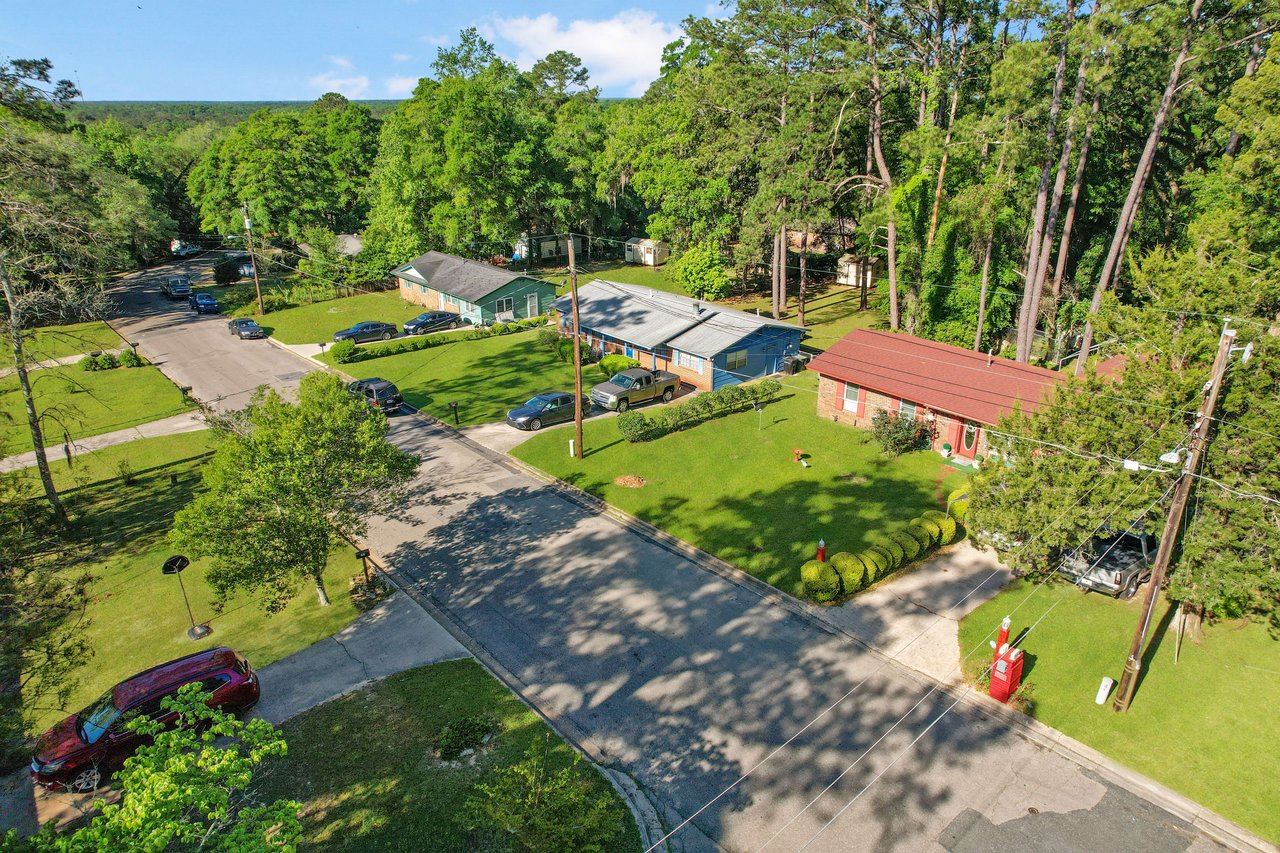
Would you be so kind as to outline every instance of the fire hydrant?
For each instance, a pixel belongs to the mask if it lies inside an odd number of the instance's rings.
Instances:
[[[817,547],[816,560],[821,561],[826,561],[826,548],[824,539],[820,539]]]
[[[798,462],[802,462],[803,449],[799,448],[793,448],[794,461]]]

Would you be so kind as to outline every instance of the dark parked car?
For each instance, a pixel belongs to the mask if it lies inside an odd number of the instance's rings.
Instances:
[[[211,694],[209,705],[237,715],[254,706],[260,697],[258,678],[247,661],[229,648],[219,647],[183,657],[154,667],[117,684],[86,709],[65,719],[44,733],[38,742],[31,766],[33,780],[47,788],[86,792],[96,789],[110,772],[117,771],[145,740],[127,729],[124,724],[137,716],[146,715],[170,725],[178,715],[161,707],[161,701],[186,684],[198,683]]]
[[[395,325],[381,322],[362,322],[344,330],[339,331],[333,335],[333,341],[338,342],[344,340],[351,340],[357,343],[378,340],[389,340],[398,333]]]
[[[189,305],[197,314],[220,313],[220,308],[215,298],[211,294],[205,293],[195,293],[189,297]]]
[[[529,400],[523,405],[507,412],[507,423],[519,429],[536,431],[545,426],[572,420],[575,414],[574,397],[571,393],[548,391],[540,394]],[[591,402],[584,396],[581,401],[584,415],[591,409]]]
[[[248,318],[236,318],[229,321],[227,325],[231,334],[237,336],[242,339],[258,339],[266,337],[266,332],[255,320]]]
[[[409,335],[418,335],[442,329],[456,329],[462,322],[458,314],[446,311],[432,311],[423,313],[404,324],[404,334]]]
[[[189,298],[192,293],[190,282],[188,278],[184,277],[170,277],[161,285],[161,291],[168,299],[174,299]]]
[[[400,410],[403,405],[403,399],[397,386],[386,380],[375,378],[354,381],[347,386],[350,394],[363,398],[370,408],[385,413],[392,413]]]

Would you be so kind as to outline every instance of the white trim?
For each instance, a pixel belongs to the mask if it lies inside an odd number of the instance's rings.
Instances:
[[[855,416],[859,414],[859,404],[860,386],[852,383],[844,382],[843,401],[843,410],[854,414]],[[849,393],[850,388],[853,390],[853,396],[850,400]]]
[[[910,417],[911,420],[915,420],[917,416],[920,407],[917,403],[903,399],[899,400],[899,414],[903,417]]]

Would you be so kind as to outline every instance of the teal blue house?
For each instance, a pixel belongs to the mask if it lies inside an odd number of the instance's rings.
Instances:
[[[547,314],[555,297],[555,284],[482,262],[432,251],[392,271],[392,275],[398,279],[402,298],[430,310],[443,310],[458,314],[464,321],[474,325],[488,325]]]

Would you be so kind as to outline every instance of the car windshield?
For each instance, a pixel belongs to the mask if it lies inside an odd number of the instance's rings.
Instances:
[[[525,407],[537,411],[541,411],[548,407],[550,401],[546,398],[541,396],[537,396],[525,402]]]
[[[114,690],[110,690],[77,716],[75,727],[78,736],[87,744],[95,744],[122,712],[114,703]]]
[[[634,384],[634,380],[630,377],[619,375],[612,379],[612,383],[624,389],[628,389],[632,388]]]

